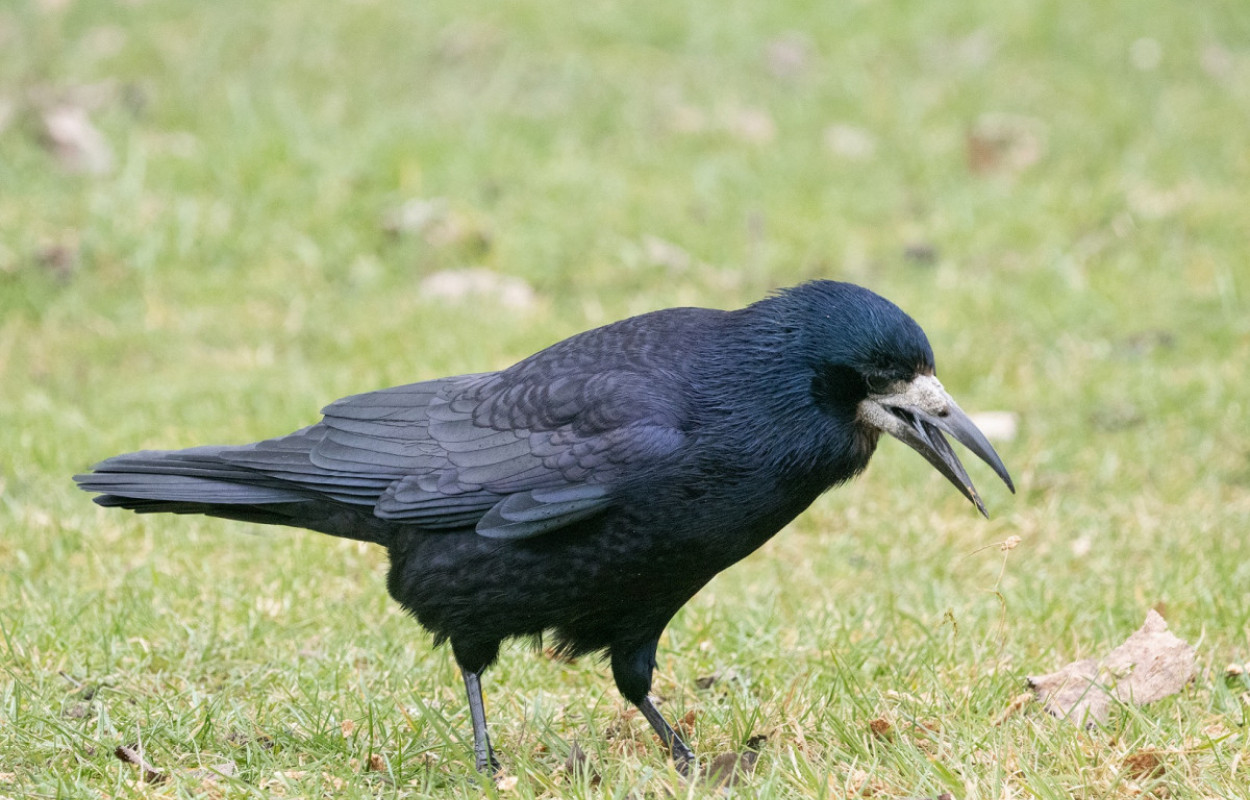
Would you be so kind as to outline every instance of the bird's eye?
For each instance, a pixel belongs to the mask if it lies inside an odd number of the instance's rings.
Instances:
[[[888,392],[893,381],[886,377],[874,375],[872,376],[865,376],[865,381],[870,392],[874,394],[884,394]]]

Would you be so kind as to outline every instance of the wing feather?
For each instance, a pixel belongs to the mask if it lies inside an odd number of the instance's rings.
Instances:
[[[370,508],[376,517],[434,530],[475,529],[482,537],[516,539],[542,535],[599,514],[612,505],[615,488],[637,470],[649,470],[683,448],[690,390],[676,381],[683,370],[668,368],[682,353],[671,330],[708,321],[689,308],[637,318],[568,339],[504,371],[468,375],[401,386],[344,398],[324,407],[322,422],[285,437],[242,447],[179,450],[150,465],[113,459],[121,474],[82,476],[84,488],[107,492],[112,499],[184,503],[189,510],[208,504],[263,506],[264,514],[276,514],[270,505],[324,499]],[[245,517],[253,513],[242,509],[208,512]]]

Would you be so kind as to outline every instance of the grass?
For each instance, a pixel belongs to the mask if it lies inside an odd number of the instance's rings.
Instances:
[[[1223,676],[1228,662],[1245,663],[1250,632],[1250,278],[1246,216],[1250,195],[1250,19],[1231,1],[712,4],[360,3],[21,2],[0,7],[0,795],[11,797],[663,797],[712,793],[680,782],[594,660],[565,666],[513,645],[486,679],[492,734],[516,786],[483,785],[472,773],[466,709],[452,664],[384,595],[384,553],[314,534],[187,518],[141,518],[94,508],[68,477],[101,457],[140,448],[251,441],[310,423],[329,399],[383,385],[503,366],[567,334],[639,311],[682,303],[734,307],[811,276],[863,282],[907,308],[931,335],[943,380],[968,410],[1009,409],[1019,415],[1019,436],[999,447],[1021,490],[1013,498],[976,469],[994,518],[985,523],[912,452],[887,442],[864,478],[829,495],[753,557],[718,578],[677,617],[662,644],[657,690],[675,717],[693,714],[693,745],[710,756],[767,733],[757,770],[736,791],[758,797],[1110,798],[1242,796],[1250,778],[1249,681]],[[1087,733],[1028,706],[1003,718],[1025,677],[1107,651],[1157,606],[1198,652],[1199,678],[1185,691]],[[58,98],[84,104],[114,154],[110,172],[73,175],[40,143],[41,113]],[[525,308],[467,306],[427,296],[421,281],[436,271],[477,266],[526,280],[537,299]],[[445,197],[451,221],[442,236],[387,233],[381,221],[408,199]],[[1005,115],[1007,155],[970,170],[969,137],[984,139],[991,114]],[[112,750],[134,742],[171,780],[149,785]],[[562,768],[574,742],[586,751],[602,782]],[[1156,753],[1161,772],[1133,768],[1140,752]],[[873,720],[889,722],[893,738],[873,736]]]

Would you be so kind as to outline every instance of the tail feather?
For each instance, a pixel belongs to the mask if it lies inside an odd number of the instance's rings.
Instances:
[[[101,506],[126,508],[139,513],[201,514],[227,519],[305,528],[343,537],[388,544],[396,526],[378,518],[373,513],[377,498],[395,476],[358,474],[322,469],[312,462],[312,451],[325,435],[324,426],[312,426],[280,438],[242,446],[209,446],[170,451],[140,451],[110,458],[95,465],[91,472],[73,476],[81,489],[99,494],[93,499]]]
[[[230,448],[218,447],[201,447],[175,451],[144,451],[113,457],[95,465],[91,473],[76,475],[74,479],[81,489],[103,494],[95,500],[103,505],[131,507],[127,500],[241,505],[306,501],[309,496],[282,485],[281,481],[253,470],[233,465],[223,460],[222,455]]]

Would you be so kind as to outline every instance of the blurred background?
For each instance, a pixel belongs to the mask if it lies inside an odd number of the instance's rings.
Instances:
[[[698,750],[721,751],[762,732],[771,736],[753,783],[760,796],[805,796],[877,781],[875,791],[969,797],[1113,795],[1134,781],[1195,798],[1245,785],[1245,683],[1224,668],[1246,660],[1250,634],[1250,13],[1235,0],[762,3],[315,2],[17,0],[0,6],[0,664],[0,794],[57,796],[141,790],[111,749],[141,734],[153,761],[199,792],[201,765],[235,764],[216,790],[415,794],[476,786],[461,749],[468,729],[452,665],[384,596],[385,554],[304,532],[97,511],[68,478],[115,452],[263,439],[311,423],[330,399],[386,385],[503,367],[561,337],[635,313],[678,304],[734,308],[807,278],[857,281],[897,302],[929,332],[942,380],[968,411],[1000,411],[997,445],[1020,487],[1014,498],[974,465],[993,518],[987,524],[910,450],[886,442],[864,478],[831,494],[753,558],[719,578],[679,616],[663,646],[657,690],[690,720]],[[626,713],[599,664],[557,665],[513,647],[487,682],[493,726],[525,794],[644,790],[659,752],[635,719],[616,739],[600,735]],[[1203,678],[1162,712],[1128,714],[1099,740],[1034,713],[993,727],[1026,676],[1101,652],[1138,626],[1151,606],[1198,649]],[[561,770],[571,742],[581,740],[609,779],[596,789]],[[946,722],[886,749],[869,732],[872,719]],[[1160,775],[1125,776],[1124,758],[1139,748],[1184,752]],[[695,677],[734,674],[722,692],[697,688]]]

